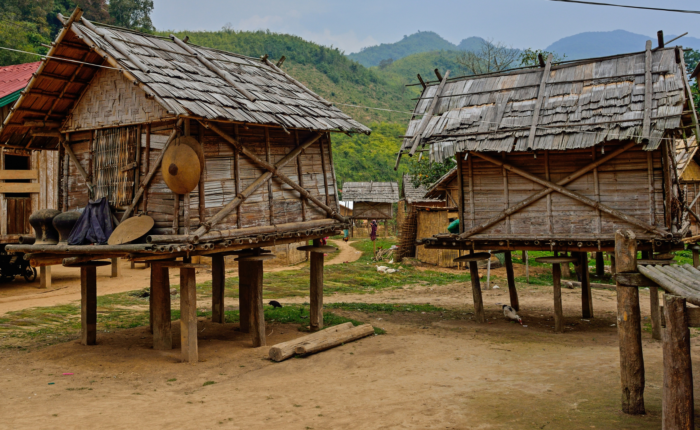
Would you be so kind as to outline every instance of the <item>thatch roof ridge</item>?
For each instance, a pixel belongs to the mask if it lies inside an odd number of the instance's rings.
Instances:
[[[545,80],[545,89],[541,101],[535,138],[532,147],[527,146],[544,72],[542,68],[519,70],[447,80],[439,96],[436,108],[420,138],[419,145],[430,145],[431,158],[443,160],[463,151],[498,151],[561,150],[590,147],[608,140],[635,140],[649,150],[657,149],[666,131],[679,129],[687,119],[682,117],[686,100],[685,69],[675,61],[679,48],[662,48],[651,51],[652,66],[651,71],[653,84],[650,138],[647,144],[641,139],[645,100],[645,52],[626,54],[554,65]],[[403,152],[410,150],[423,117],[434,98],[439,86],[429,84],[423,91],[414,111],[414,118],[409,122],[402,148]]]
[[[342,200],[346,201],[361,202],[390,203],[395,203],[399,201],[399,187],[397,182],[344,182],[342,189]]]
[[[426,197],[427,189],[423,184],[417,187],[412,182],[410,175],[404,174],[402,178],[402,187],[400,197],[401,199],[405,199],[408,204],[421,203],[425,203],[438,202],[440,199]]]

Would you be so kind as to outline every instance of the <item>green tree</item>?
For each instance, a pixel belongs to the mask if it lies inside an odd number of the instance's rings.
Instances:
[[[15,20],[10,17],[6,17],[0,21],[0,46],[18,50],[43,54],[47,53],[47,48],[40,45],[43,43],[49,43],[48,31],[42,32],[38,31],[36,23]],[[0,50],[0,66],[4,66],[23,63],[38,61],[40,57],[35,55],[6,50]]]
[[[114,25],[145,32],[152,32],[154,29],[150,16],[154,6],[153,0],[111,0],[109,3],[109,14],[113,20]]]
[[[548,58],[549,54],[553,54],[552,63],[554,64],[559,63],[565,60],[566,54],[560,55],[556,53],[543,50],[527,48],[520,55],[521,66],[530,66],[534,67],[540,65],[539,60],[539,54],[546,60]]]
[[[442,162],[430,162],[427,156],[419,160],[418,157],[412,157],[408,163],[408,172],[412,182],[415,187],[418,187],[422,185],[429,188],[431,186],[438,180],[456,166],[456,162],[453,158],[449,158]]]

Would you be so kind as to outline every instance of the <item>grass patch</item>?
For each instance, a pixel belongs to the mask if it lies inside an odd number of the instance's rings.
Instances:
[[[206,386],[213,385],[217,382],[213,381],[207,381],[203,383],[203,386]]]
[[[346,303],[332,303],[324,305],[324,308],[329,309],[339,309],[353,311],[391,313],[396,312],[444,312],[446,309],[427,304],[382,304],[360,303]]]

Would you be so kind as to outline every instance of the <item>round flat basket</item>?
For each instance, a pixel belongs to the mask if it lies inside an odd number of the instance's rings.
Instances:
[[[154,226],[154,220],[149,216],[143,215],[141,216],[129,218],[118,225],[111,234],[108,240],[108,245],[119,245],[132,242],[146,235]]]
[[[491,258],[491,254],[487,252],[481,252],[477,253],[471,254],[456,258],[452,261],[457,262],[467,262],[482,261],[487,260]]]
[[[302,251],[307,251],[317,253],[328,253],[333,252],[337,250],[338,249],[332,246],[324,245],[315,246],[313,245],[305,245],[307,246],[303,246],[297,247],[297,250]]]
[[[97,267],[110,265],[112,263],[109,261],[89,261],[85,262],[77,263],[65,265],[64,267],[76,268],[81,267]]]
[[[556,256],[550,257],[540,257],[535,259],[536,262],[546,264],[554,264],[573,263],[577,261],[577,259],[572,257]]]
[[[201,164],[197,154],[191,147],[185,144],[171,145],[166,151],[163,157],[161,169],[165,183],[175,194],[187,194],[196,188],[199,182],[201,171]]]

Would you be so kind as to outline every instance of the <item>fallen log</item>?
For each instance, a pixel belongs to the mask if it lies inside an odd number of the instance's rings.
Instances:
[[[595,288],[612,290],[616,290],[616,285],[605,284],[597,283],[590,283],[591,288]],[[563,285],[570,289],[577,288],[581,288],[581,282],[573,281],[565,281]]]
[[[343,324],[337,325],[300,338],[277,344],[271,347],[269,351],[269,355],[272,360],[278,362],[282,361],[291,357],[295,354],[295,348],[301,344],[316,339],[321,339],[340,332],[349,330],[353,328],[351,321]]]
[[[305,355],[318,352],[349,342],[374,334],[374,328],[369,324],[365,324],[360,326],[354,327],[348,330],[344,330],[333,334],[333,335],[315,339],[307,340],[295,348],[295,353],[301,355]]]

